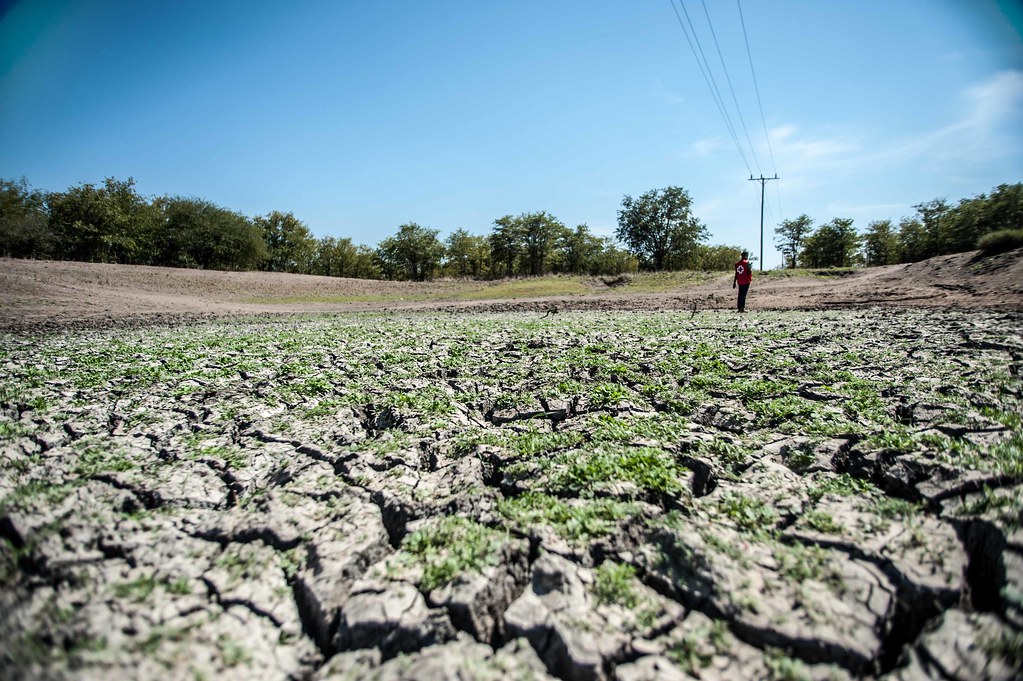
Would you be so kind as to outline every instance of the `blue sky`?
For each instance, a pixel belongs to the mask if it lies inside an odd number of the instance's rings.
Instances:
[[[372,246],[410,220],[447,234],[457,228],[484,235],[499,216],[546,209],[571,227],[586,222],[596,234],[613,234],[622,197],[676,184],[688,190],[713,242],[759,250],[760,185],[748,176],[780,176],[767,184],[764,264],[771,268],[782,261],[772,244],[776,223],[807,212],[818,224],[842,216],[864,231],[871,220],[911,216],[914,204],[945,196],[954,201],[1023,180],[1023,4],[1013,0],[745,0],[740,5],[756,74],[755,89],[737,1],[675,0],[675,10],[688,13],[737,136],[733,140],[676,17],[671,0],[348,2],[22,0],[0,6],[0,178],[26,177],[33,186],[49,190],[132,175],[144,195],[195,195],[252,216],[275,210],[292,211],[318,236],[338,235]]]

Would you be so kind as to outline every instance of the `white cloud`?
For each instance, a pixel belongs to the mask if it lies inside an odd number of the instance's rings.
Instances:
[[[959,96],[962,106],[958,117],[938,127],[895,138],[884,138],[882,130],[832,129],[825,128],[809,132],[790,124],[776,126],[769,131],[771,146],[779,173],[787,173],[782,189],[789,191],[810,189],[821,184],[827,174],[844,176],[867,173],[876,174],[879,168],[892,168],[909,163],[941,170],[946,176],[950,173],[968,174],[970,168],[984,166],[997,158],[1023,157],[1023,71],[1012,70],[998,73],[962,91]],[[765,146],[756,152],[765,158],[768,152]]]
[[[781,125],[770,130],[771,149],[777,166],[791,169],[824,166],[839,162],[861,149],[861,145],[857,136],[846,132],[830,136],[818,134],[814,135],[804,135],[800,129],[793,125]],[[765,146],[758,150],[759,156],[766,157],[769,151]]]
[[[696,141],[692,146],[692,151],[695,156],[706,156],[726,147],[725,140],[717,136]]]
[[[884,150],[868,157],[868,162],[894,164],[923,159],[952,168],[986,163],[995,158],[1019,155],[1023,150],[1020,120],[1023,113],[1023,71],[1007,71],[999,73],[965,90],[960,97],[966,105],[959,119],[939,128],[906,138]]]
[[[988,80],[968,89],[964,96],[970,106],[970,112],[962,124],[978,132],[989,132],[1007,122],[1019,123],[1019,116],[1023,99],[1023,72],[1013,70],[996,74]]]

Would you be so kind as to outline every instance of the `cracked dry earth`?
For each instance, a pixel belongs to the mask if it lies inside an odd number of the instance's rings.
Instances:
[[[334,679],[853,679],[1014,679],[1023,660],[1023,408],[1021,317],[1014,313],[871,310],[845,312],[713,313],[596,313],[473,315],[373,315],[229,321],[181,327],[0,336],[0,577],[0,678]]]

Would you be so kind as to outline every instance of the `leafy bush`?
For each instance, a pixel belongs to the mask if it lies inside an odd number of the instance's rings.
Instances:
[[[986,254],[996,254],[1023,247],[1023,229],[1003,229],[983,235],[977,242],[977,248]]]

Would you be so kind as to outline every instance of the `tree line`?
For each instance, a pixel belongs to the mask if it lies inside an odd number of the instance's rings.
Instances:
[[[961,200],[954,205],[943,197],[914,206],[915,214],[901,219],[897,224],[890,220],[872,221],[862,235],[856,230],[851,219],[838,218],[816,226],[807,214],[782,222],[775,231],[776,243],[784,258],[784,268],[803,267],[814,268],[886,265],[921,261],[936,256],[970,251],[982,246],[985,238],[1015,232],[1014,238],[1003,241],[1008,246],[1023,246],[1023,190],[1023,183],[999,185],[988,193]]]
[[[439,231],[408,222],[374,247],[354,243],[350,238],[317,237],[291,212],[274,211],[253,218],[196,197],[167,196],[150,198],[139,195],[133,179],[108,178],[100,185],[84,183],[59,193],[34,190],[25,179],[0,181],[0,256],[227,270],[255,270],[370,279],[427,280],[438,276],[484,278],[561,274],[616,275],[629,272],[692,269],[729,270],[739,256],[740,247],[707,244],[708,230],[692,212],[692,198],[681,186],[651,190],[635,198],[625,195],[618,213],[618,225],[613,237],[595,236],[584,223],[571,228],[546,211],[499,216],[486,236],[457,229],[441,240]],[[943,198],[915,206],[917,213],[895,225],[889,220],[872,222],[864,234],[858,233],[849,219],[836,218],[817,227],[807,215],[780,223],[775,233],[787,267],[820,267],[893,264],[973,249],[984,234],[1023,226],[1023,184],[1001,185],[989,194],[963,200],[953,207]]]
[[[637,199],[625,196],[615,238],[594,235],[585,223],[571,228],[546,211],[496,218],[489,235],[477,235],[458,228],[441,241],[438,230],[407,222],[373,248],[340,237],[315,237],[307,226],[292,213],[276,211],[252,218],[200,198],[175,196],[147,198],[139,194],[133,179],[108,178],[100,185],[84,183],[61,192],[42,192],[22,180],[0,180],[0,256],[226,270],[256,270],[372,279],[427,280],[439,276],[485,278],[562,274],[617,275],[642,269],[728,269],[737,257],[738,247],[706,245],[706,230],[691,213],[691,199],[684,189],[672,187],[648,192]]]

